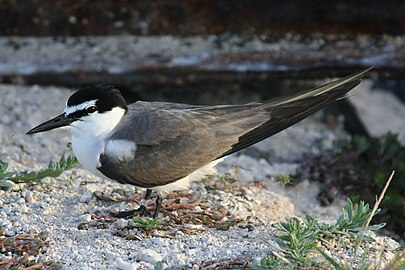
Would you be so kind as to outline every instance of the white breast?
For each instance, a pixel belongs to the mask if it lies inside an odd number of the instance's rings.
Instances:
[[[100,165],[99,156],[103,153],[104,149],[104,141],[96,138],[86,137],[78,137],[72,136],[72,145],[73,151],[75,155],[78,160],[83,166],[85,168],[96,175],[100,175],[100,173],[97,169]]]

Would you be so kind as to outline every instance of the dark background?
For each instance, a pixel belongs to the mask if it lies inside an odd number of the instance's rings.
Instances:
[[[331,1],[275,0],[271,1],[265,0],[237,1],[230,0],[216,1],[181,0],[135,1],[117,1],[101,0],[97,1],[83,0],[59,0],[55,1],[49,0],[0,0],[0,35],[43,36],[117,35],[121,34],[144,35],[198,35],[221,34],[226,32],[240,34],[264,34],[269,35],[291,33],[299,34],[322,33],[326,34],[349,33],[356,34],[360,33],[375,34],[401,34],[405,32],[405,2],[400,0],[376,1],[359,0],[345,1]]]

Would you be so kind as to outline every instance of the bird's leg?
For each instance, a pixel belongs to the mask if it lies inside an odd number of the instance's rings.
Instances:
[[[151,189],[147,189],[144,197],[141,201],[141,206],[137,209],[136,210],[140,211],[140,214],[141,216],[148,215],[150,216],[150,213],[147,211],[146,206],[147,201],[149,198],[152,192],[152,190]]]
[[[153,215],[154,220],[157,216],[160,210],[162,202],[162,196],[158,193],[157,192],[157,197],[155,203],[156,204],[155,211]]]
[[[152,192],[152,190],[151,189],[147,189],[144,197],[141,201],[141,205],[139,208],[127,211],[123,211],[116,213],[110,214],[114,217],[121,218],[123,218],[132,216],[139,211],[141,216],[148,215],[150,216],[150,214],[147,210],[146,207],[146,203],[150,196]]]

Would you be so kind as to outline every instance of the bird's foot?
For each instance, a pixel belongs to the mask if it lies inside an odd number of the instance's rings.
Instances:
[[[139,213],[140,216],[147,216],[151,217],[152,215],[146,208],[143,204],[139,208],[127,211],[123,211],[115,213],[111,213],[111,216],[118,218],[125,218],[132,217],[137,213]]]

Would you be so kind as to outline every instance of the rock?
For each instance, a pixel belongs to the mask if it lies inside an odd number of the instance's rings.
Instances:
[[[166,246],[166,244],[163,238],[159,237],[154,237],[156,238],[152,238],[151,241],[153,243],[158,246]]]
[[[91,247],[89,246],[86,247],[79,250],[79,254],[84,256],[88,256],[92,254]]]
[[[90,202],[93,197],[93,193],[89,191],[85,191],[79,198],[79,201],[82,203],[86,203]]]
[[[124,261],[120,258],[117,258],[115,262],[116,265],[118,269],[125,270],[136,270],[140,268],[140,266],[139,264],[135,262],[136,263],[129,263]]]
[[[334,144],[333,144],[336,139],[345,138],[348,136],[344,132],[340,132],[337,130],[331,130],[328,126],[315,119],[319,116],[316,114],[304,120],[275,135],[252,146],[257,151],[266,154],[267,159],[273,162],[278,162],[293,161],[301,158],[304,153],[310,153],[317,154],[324,150],[333,148]]]
[[[142,261],[154,264],[160,261],[162,261],[162,256],[158,253],[155,251],[151,249],[143,249],[138,252],[138,259]]]
[[[80,216],[79,215],[78,221],[88,222],[91,221],[92,217],[90,214],[85,214]]]
[[[382,91],[382,89],[375,89],[372,84],[372,81],[364,80],[360,85],[355,88],[349,96],[349,100],[353,106],[369,135],[373,137],[379,137],[389,132],[398,133],[400,142],[405,146],[405,123],[404,125],[405,108],[404,104],[393,94],[387,91]]]
[[[36,200],[32,194],[32,192],[28,191],[27,190],[24,194],[24,199],[26,203],[32,203],[36,201]]]
[[[256,159],[247,155],[242,154],[240,155],[232,155],[228,157],[221,163],[217,166],[220,172],[232,174],[236,172],[235,177],[239,182],[243,183],[247,183],[255,181],[262,181],[269,178],[271,176],[275,176],[286,173],[289,174],[294,174],[297,168],[297,164],[281,163],[269,164],[269,162],[264,159]]]
[[[112,226],[116,229],[122,229],[126,227],[127,225],[128,227],[128,220],[122,219],[117,219],[116,221],[112,223]]]
[[[249,215],[249,211],[253,213],[255,217],[262,219],[260,220],[277,221],[283,221],[287,217],[294,215],[294,206],[286,196],[273,192],[269,190],[252,186],[241,188],[243,195],[245,203],[252,202],[256,202],[247,204],[247,209],[245,210],[239,208],[235,214],[239,213],[243,215],[242,213],[246,212],[245,216]]]
[[[8,205],[4,205],[6,206],[3,206],[2,211],[3,212],[7,215],[9,215],[11,213],[11,209]]]

